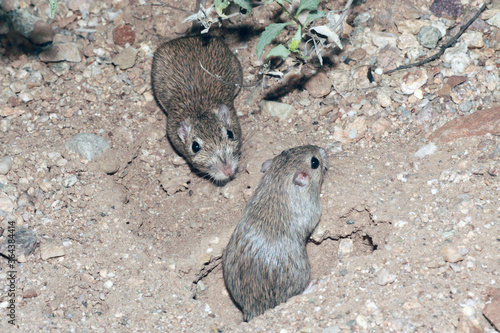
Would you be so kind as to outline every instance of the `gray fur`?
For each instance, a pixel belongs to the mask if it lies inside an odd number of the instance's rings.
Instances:
[[[309,282],[310,267],[306,250],[306,243],[319,221],[321,213],[320,192],[324,174],[327,168],[326,153],[322,148],[310,145],[298,147],[284,151],[273,159],[257,188],[247,204],[242,218],[236,227],[230,239],[223,256],[223,271],[226,285],[233,299],[242,311],[244,321],[248,321],[292,297],[303,292]],[[294,178],[300,171],[308,175],[308,183],[304,186],[294,185]],[[317,169],[311,169],[311,160],[314,155],[321,163]]]
[[[237,58],[219,38],[205,36],[199,37],[179,38],[162,44],[155,53],[152,68],[152,85],[155,96],[167,115],[167,134],[174,148],[190,163],[199,170],[209,175],[217,181],[228,180],[221,173],[224,167],[230,166],[236,173],[239,159],[242,140],[241,129],[234,107],[234,98],[239,89],[233,84],[242,84],[242,71],[241,66]],[[185,122],[190,130],[184,143],[179,136],[179,130],[181,122]],[[200,143],[201,149],[198,153],[194,153],[192,149],[193,140]],[[220,76],[227,84],[210,75],[200,66],[200,62],[205,69],[212,74]],[[227,135],[227,129],[234,133],[234,140],[230,140]],[[224,104],[229,110],[229,117],[221,117],[228,114],[222,112]]]

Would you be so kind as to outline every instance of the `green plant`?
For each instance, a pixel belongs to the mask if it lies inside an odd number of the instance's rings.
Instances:
[[[281,23],[272,23],[267,26],[259,39],[256,49],[256,53],[259,58],[263,56],[265,48],[275,40],[282,32],[287,27],[295,30],[293,37],[284,44],[279,44],[267,52],[264,58],[275,57],[280,57],[285,59],[291,55],[303,60],[309,60],[314,53],[317,57],[322,65],[322,54],[325,49],[335,46],[343,48],[338,35],[342,27],[342,24],[352,3],[352,0],[348,0],[341,16],[332,12],[326,13],[318,8],[322,0],[302,0],[298,1],[298,6],[294,11],[292,4],[293,0],[266,0],[265,4],[268,5],[273,2],[277,3],[283,11],[290,19],[290,21]],[[214,0],[213,5],[206,9],[202,7],[199,12],[188,17],[183,21],[191,21],[196,20],[200,21],[205,28],[202,33],[208,32],[212,24],[241,14],[236,12],[228,16],[223,12],[233,3],[244,9],[246,11],[245,15],[251,15],[252,11],[252,0]],[[326,17],[328,23],[324,25],[314,26],[315,20]],[[215,9],[216,14],[214,17],[212,9]],[[301,50],[301,41],[305,41]]]

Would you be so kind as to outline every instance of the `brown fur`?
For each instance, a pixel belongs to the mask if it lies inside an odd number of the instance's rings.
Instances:
[[[269,163],[265,162],[262,169],[268,169],[247,205],[242,218],[233,232],[223,256],[223,271],[226,285],[233,299],[242,311],[244,321],[248,321],[292,297],[303,292],[309,280],[310,268],[305,244],[319,221],[321,210],[319,197],[324,174],[327,168],[326,155],[324,149],[311,145],[298,147],[284,151]],[[313,169],[310,162],[314,156],[320,163],[318,168]],[[308,175],[304,178],[298,177],[297,174]],[[298,184],[302,180],[302,186]]]
[[[236,173],[241,147],[241,128],[234,107],[234,98],[238,90],[235,84],[242,84],[242,71],[241,66],[237,58],[219,38],[204,36],[198,37],[178,38],[161,45],[155,53],[152,68],[152,84],[154,93],[159,103],[167,114],[167,134],[174,148],[191,163],[194,167],[207,174],[216,180],[220,180],[217,175],[224,166],[231,165]],[[186,124],[185,128],[190,129],[184,143],[178,131],[182,124]],[[225,105],[229,110],[227,121],[221,118],[221,105]],[[196,153],[191,149],[194,141],[200,144],[201,150]],[[222,78],[224,83],[209,74],[200,67],[200,62],[207,71]],[[231,131],[234,135],[233,141],[228,138],[227,130]]]

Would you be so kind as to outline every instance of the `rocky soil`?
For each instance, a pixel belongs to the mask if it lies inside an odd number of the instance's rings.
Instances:
[[[15,262],[0,257],[0,332],[125,332],[148,331],[177,332],[494,332],[500,329],[500,4],[494,1],[444,55],[424,66],[383,74],[397,66],[418,61],[437,52],[479,10],[482,0],[360,1],[353,8],[342,35],[344,48],[326,55],[323,69],[314,61],[301,66],[290,58],[277,68],[284,77],[269,77],[254,88],[244,88],[235,101],[245,135],[242,173],[224,188],[197,176],[173,150],[165,136],[166,118],[154,100],[150,85],[150,69],[153,52],[160,43],[187,33],[191,24],[181,22],[190,14],[144,0],[59,1],[55,17],[51,20],[48,0],[0,0],[0,222],[0,253],[9,256],[9,240],[15,239]],[[220,255],[261,177],[261,163],[288,148],[303,144],[315,144],[328,149],[330,167],[322,191],[323,217],[307,248],[317,286],[310,294],[297,296],[245,324],[223,285]],[[285,18],[276,5],[256,6],[251,16],[212,25],[211,32],[222,35],[241,61],[246,85],[259,81],[262,62],[254,53],[260,32],[269,24]],[[320,6],[325,11],[342,9],[344,2],[323,1]],[[166,1],[172,5],[194,10],[195,1]],[[284,31],[281,39],[292,37],[295,31]],[[12,286],[11,271],[17,276]]]

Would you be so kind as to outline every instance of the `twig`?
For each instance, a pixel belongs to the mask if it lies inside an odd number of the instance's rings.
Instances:
[[[291,18],[303,29],[304,27],[299,20],[286,9],[282,3],[277,2],[279,5],[287,15]]]
[[[343,10],[342,9],[342,14],[341,14],[337,23],[332,27],[332,31],[335,31],[344,21],[348,14],[353,1],[354,0],[348,0]]]
[[[249,85],[245,85],[232,82],[229,82],[222,79],[222,77],[216,74],[214,74],[210,72],[202,65],[201,61],[199,61],[200,66],[206,73],[215,78],[224,84],[228,85],[235,86],[241,89],[242,88],[248,88],[257,86],[260,82],[260,80],[255,84]]]
[[[433,61],[441,57],[445,53],[446,49],[454,45],[460,37],[465,31],[480,15],[483,11],[487,8],[485,3],[483,3],[482,6],[474,16],[474,17],[470,19],[467,23],[463,25],[458,33],[444,45],[441,46],[441,50],[437,53],[419,62],[400,66],[394,69],[384,72],[384,74],[389,74],[399,70],[406,69],[413,67],[421,66],[425,64]]]

